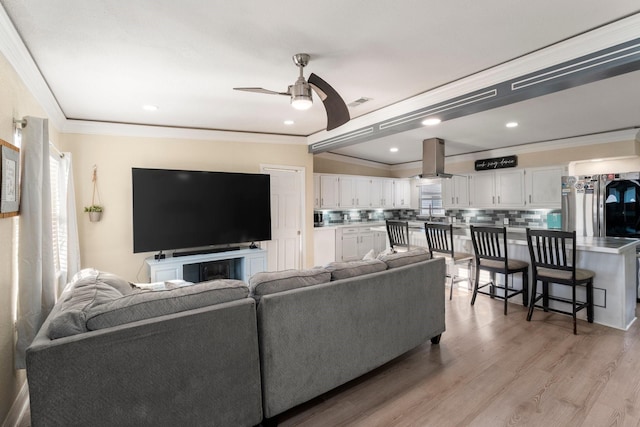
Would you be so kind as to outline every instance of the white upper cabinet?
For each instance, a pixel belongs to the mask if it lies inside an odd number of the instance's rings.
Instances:
[[[531,208],[538,208],[559,209],[561,206],[561,177],[566,174],[566,168],[562,166],[554,166],[556,167],[533,168],[525,170],[525,187],[527,196],[526,201],[527,206]]]
[[[441,179],[442,199],[443,207],[448,208],[462,208],[469,207],[469,178],[466,176],[455,175],[450,178],[446,179],[445,178]]]
[[[412,208],[412,202],[411,183],[409,179],[399,179],[383,178],[348,175],[326,174],[314,174],[314,209],[351,209],[355,208],[372,209]]]
[[[476,208],[487,207],[491,207],[495,206],[495,174],[492,172],[488,172],[483,174],[474,174],[469,177],[469,182],[471,207]]]
[[[491,171],[474,174],[470,177],[470,191],[471,207],[476,208],[501,208],[505,209],[514,208],[521,208],[525,206],[524,199],[524,169],[515,169],[504,171]]]
[[[339,207],[340,186],[338,176],[334,175],[320,175],[320,208],[325,209]]]
[[[525,174],[523,169],[510,169],[502,171],[495,171],[496,197],[496,206],[499,208],[520,208],[525,206],[525,191],[524,178]]]
[[[393,180],[394,190],[394,208],[410,208],[411,204],[411,189],[409,180]]]

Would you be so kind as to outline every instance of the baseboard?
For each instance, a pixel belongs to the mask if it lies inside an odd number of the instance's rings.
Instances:
[[[1,427],[15,427],[21,425],[22,420],[26,413],[29,403],[29,398],[27,381],[25,380],[22,387],[19,392],[4,421]]]

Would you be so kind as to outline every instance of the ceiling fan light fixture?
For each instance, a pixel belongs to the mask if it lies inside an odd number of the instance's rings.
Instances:
[[[299,110],[305,110],[309,109],[312,105],[312,99],[303,95],[298,95],[300,96],[292,96],[291,101],[291,106],[296,109]]]

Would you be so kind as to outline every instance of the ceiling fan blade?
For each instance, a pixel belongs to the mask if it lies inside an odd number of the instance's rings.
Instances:
[[[312,73],[308,78],[308,82],[320,97],[325,107],[327,115],[327,130],[331,130],[340,126],[348,122],[350,119],[349,111],[345,103],[339,94],[325,81],[318,76]]]
[[[240,88],[232,88],[235,90],[251,92],[267,94],[281,95],[285,95],[289,96],[291,94],[287,92],[279,92],[266,89],[257,87],[242,87]]]

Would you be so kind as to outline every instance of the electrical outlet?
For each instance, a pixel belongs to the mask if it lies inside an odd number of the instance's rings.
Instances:
[[[509,225],[509,218],[504,218],[503,220],[503,224],[505,225]]]

